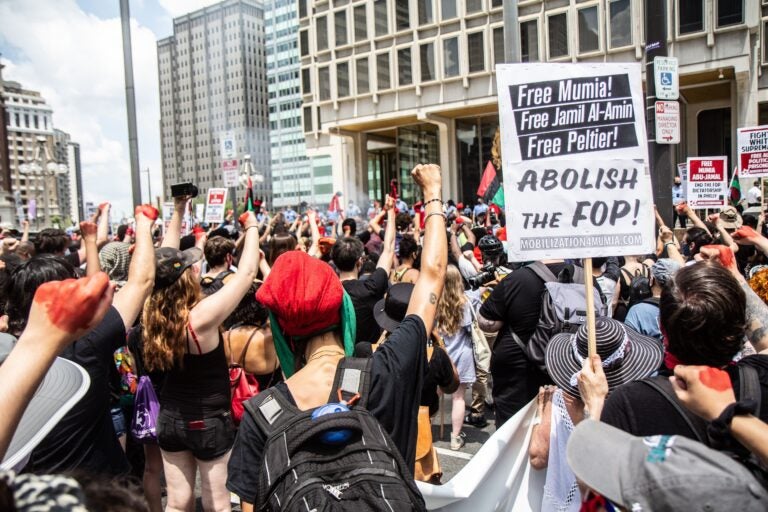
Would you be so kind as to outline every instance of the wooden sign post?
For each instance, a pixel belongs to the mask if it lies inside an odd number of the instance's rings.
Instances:
[[[591,358],[596,352],[595,317],[594,292],[592,258],[584,258],[583,263],[586,294],[587,323],[588,335],[588,356]]]

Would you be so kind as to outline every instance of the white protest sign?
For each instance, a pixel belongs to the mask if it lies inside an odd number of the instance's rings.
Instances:
[[[654,78],[656,98],[664,100],[677,100],[679,97],[679,92],[678,61],[676,57],[666,57],[658,56],[654,58]]]
[[[510,261],[526,261],[553,258],[578,258],[609,255],[632,255],[652,252],[655,246],[653,203],[650,178],[646,164],[648,160],[644,115],[645,102],[641,84],[640,64],[555,64],[526,63],[498,65],[497,70],[507,222],[512,228],[508,230],[508,254]]]
[[[680,114],[679,103],[676,101],[655,101],[655,141],[659,144],[676,144],[680,143]]]
[[[739,128],[737,137],[739,166],[739,177],[743,178],[768,176],[768,126],[758,126],[760,127]]]
[[[689,206],[694,209],[721,207],[725,206],[728,197],[727,168],[727,157],[722,156],[718,157],[689,157],[687,161],[688,176],[686,196]]]
[[[174,202],[164,202],[163,205],[163,233],[167,232],[174,209]],[[181,235],[185,235],[189,234],[191,227],[191,223],[189,209],[187,208],[185,212],[184,216],[182,220],[181,231]]]
[[[238,186],[238,163],[237,159],[232,159],[228,160],[224,160],[221,164],[222,170],[223,183],[225,187],[234,187]]]
[[[205,206],[204,204],[195,204],[195,219],[198,220],[202,220],[204,216],[204,212]]]
[[[224,221],[225,213],[225,207],[227,192],[227,188],[210,188],[208,191],[205,208],[205,222],[210,223],[220,223]]]
[[[678,174],[681,179],[681,187],[683,200],[685,200],[687,196],[688,178],[687,163],[678,163],[677,166]]]
[[[221,146],[220,150],[222,159],[231,159],[236,158],[237,154],[237,150],[236,146],[235,135],[233,131],[226,131],[221,134],[220,144]]]

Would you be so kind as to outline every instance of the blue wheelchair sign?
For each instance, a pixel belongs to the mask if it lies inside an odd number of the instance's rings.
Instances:
[[[661,85],[666,86],[672,86],[673,84],[673,74],[670,72],[662,72],[660,77],[660,81]]]

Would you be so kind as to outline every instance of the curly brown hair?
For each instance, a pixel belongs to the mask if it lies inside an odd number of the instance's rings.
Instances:
[[[142,315],[142,326],[144,358],[145,365],[149,371],[168,371],[177,365],[181,367],[186,349],[187,336],[186,331],[189,320],[189,312],[200,299],[201,292],[198,278],[192,270],[188,268],[175,283],[164,289],[154,291],[145,302]]]

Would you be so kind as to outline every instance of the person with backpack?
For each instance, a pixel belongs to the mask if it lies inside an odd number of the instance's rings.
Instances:
[[[232,269],[234,258],[235,244],[233,240],[220,236],[214,236],[207,240],[204,247],[204,254],[205,260],[208,266],[208,272],[201,277],[201,290],[204,296],[210,295],[221,289],[224,285],[227,279],[234,273]]]
[[[426,507],[413,479],[419,402],[426,365],[426,345],[434,323],[438,298],[442,293],[447,257],[447,243],[441,197],[442,178],[437,164],[416,165],[411,175],[422,189],[425,208],[424,261],[403,321],[369,359],[353,359],[355,324],[353,304],[330,266],[295,250],[279,257],[256,297],[269,309],[277,353],[287,380],[246,403],[246,408],[229,465],[227,488],[241,497],[242,510],[311,510],[315,508],[349,510],[422,510]]]
[[[630,308],[625,320],[625,324],[640,333],[654,338],[661,341],[662,335],[659,326],[659,301],[663,289],[680,267],[679,263],[669,258],[661,258],[651,268],[650,280],[641,275],[633,277],[632,295],[630,301]]]
[[[618,302],[613,312],[613,318],[623,322],[629,309],[630,295],[630,291],[632,280],[636,277],[643,276],[650,279],[650,266],[646,264],[644,255],[635,255],[633,256],[625,256],[625,264],[620,268],[619,287],[619,295]]]

